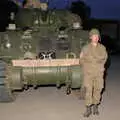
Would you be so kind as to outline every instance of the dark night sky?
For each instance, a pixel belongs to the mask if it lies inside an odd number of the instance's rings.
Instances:
[[[120,20],[120,12],[119,14],[120,8],[120,0],[80,0],[83,1],[88,5],[91,7],[91,17],[93,18],[108,19],[115,19]],[[50,3],[49,7],[51,8],[55,7],[59,9],[62,9],[66,7],[68,3],[71,3],[73,1],[78,1],[76,0],[49,0],[50,2]],[[18,1],[22,1],[24,0],[20,0]]]
[[[119,19],[120,21],[120,0],[84,0],[90,7],[91,5],[91,10],[92,12],[91,17],[102,18],[115,19]]]

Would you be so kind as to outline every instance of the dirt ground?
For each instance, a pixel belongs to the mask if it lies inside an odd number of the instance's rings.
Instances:
[[[58,90],[54,87],[48,87],[40,88],[37,90],[31,90],[24,92],[20,93],[17,97],[16,101],[12,103],[0,103],[0,120],[87,120],[85,119],[92,120],[119,120],[120,118],[120,69],[120,65],[119,60],[120,62],[120,57],[112,57],[111,65],[108,72],[108,76],[106,82],[106,89],[103,95],[102,103],[99,108],[100,108],[100,115],[98,116],[92,116],[88,118],[85,118],[82,116],[85,109],[84,102],[83,100],[79,100],[77,95],[73,92],[70,96],[65,95],[64,89]]]

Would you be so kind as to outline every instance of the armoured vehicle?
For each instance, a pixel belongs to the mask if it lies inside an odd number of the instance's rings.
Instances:
[[[80,29],[80,21],[74,18],[73,14],[65,11],[50,11],[49,14],[44,11],[37,9],[31,9],[22,9],[16,14],[17,18],[12,12],[11,15],[11,19],[10,23],[6,32],[0,34],[0,102],[7,102],[14,101],[15,96],[14,95],[14,91],[19,90],[28,90],[32,85],[35,90],[42,85],[56,85],[58,89],[63,85],[65,85],[66,94],[70,94],[72,88],[80,88],[82,84],[82,74],[81,67],[79,63],[79,53],[83,45],[88,42],[88,32]],[[64,19],[68,17],[70,19]]]

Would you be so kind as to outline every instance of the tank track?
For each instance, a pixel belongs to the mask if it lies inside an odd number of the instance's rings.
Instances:
[[[14,101],[14,98],[12,94],[5,86],[6,85],[0,85],[0,102],[10,102]]]
[[[6,64],[2,61],[0,61],[0,102],[10,102],[14,100],[14,98],[11,90],[9,90],[11,89],[6,86],[9,86],[5,83],[6,77],[6,67],[5,69]]]

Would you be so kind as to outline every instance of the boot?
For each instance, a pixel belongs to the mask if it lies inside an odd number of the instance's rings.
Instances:
[[[91,106],[87,106],[86,109],[85,114],[84,112],[84,117],[89,117],[92,113]]]
[[[98,106],[99,105],[93,105],[93,115],[99,115]]]

